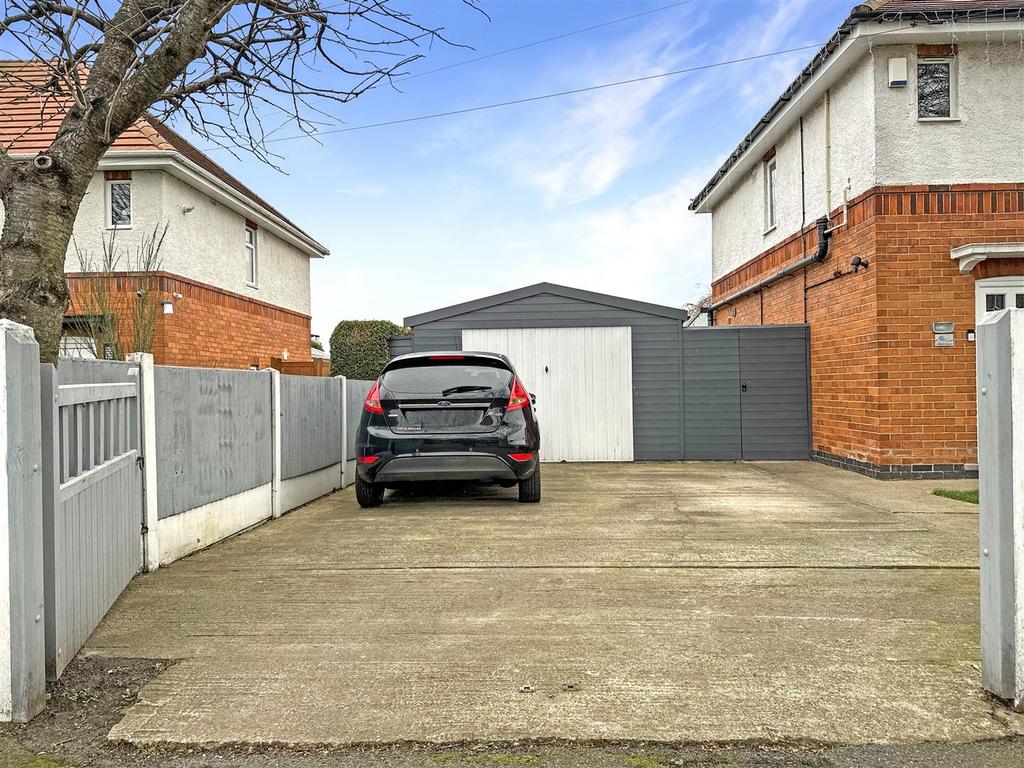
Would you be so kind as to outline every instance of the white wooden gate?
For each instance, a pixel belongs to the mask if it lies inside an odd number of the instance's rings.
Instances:
[[[543,461],[633,461],[633,420],[631,327],[614,327],[491,329],[465,329],[462,334],[462,348],[467,351],[485,351],[501,353],[509,357],[528,390],[537,396],[536,410],[541,430],[541,457]]]

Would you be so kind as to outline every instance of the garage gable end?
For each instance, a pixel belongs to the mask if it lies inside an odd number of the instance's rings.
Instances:
[[[553,310],[562,304],[565,308],[591,306],[594,316],[600,315],[600,307],[683,322],[687,317],[687,313],[681,309],[654,304],[548,283],[539,283],[534,285],[408,317],[404,320],[406,325],[413,328],[466,316],[498,315],[519,310],[525,307],[546,307]]]
[[[412,336],[393,340],[391,348],[392,355],[408,352],[456,351],[465,349],[464,331],[496,329],[569,329],[629,327],[630,331],[633,438],[633,458],[640,460],[679,459],[683,452],[678,425],[681,413],[680,383],[681,375],[680,345],[683,319],[687,314],[682,310],[544,283],[537,285],[407,318],[405,323],[414,329]]]

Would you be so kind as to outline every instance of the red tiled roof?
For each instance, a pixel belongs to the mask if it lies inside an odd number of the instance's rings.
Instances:
[[[55,137],[71,97],[54,92],[51,70],[42,62],[0,61],[0,145],[9,154],[33,154],[47,150]],[[283,214],[173,129],[154,117],[147,115],[139,120],[117,137],[111,146],[110,151],[168,151],[177,153],[233,189],[258,207],[266,210],[309,239],[313,239]]]

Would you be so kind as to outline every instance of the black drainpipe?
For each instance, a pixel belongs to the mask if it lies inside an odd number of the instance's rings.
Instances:
[[[818,218],[816,222],[818,241],[818,245],[815,253],[787,266],[778,272],[755,283],[709,306],[708,311],[712,313],[723,306],[734,302],[746,296],[762,290],[802,269],[823,262],[827,259],[830,241],[832,234],[829,230],[829,217]]]

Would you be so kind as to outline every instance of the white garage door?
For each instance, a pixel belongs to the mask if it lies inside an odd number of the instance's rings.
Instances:
[[[631,327],[615,327],[504,329],[465,329],[462,335],[462,348],[467,351],[485,351],[501,353],[509,357],[528,390],[537,396],[536,411],[541,430],[541,457],[543,461],[629,461],[633,460]]]

